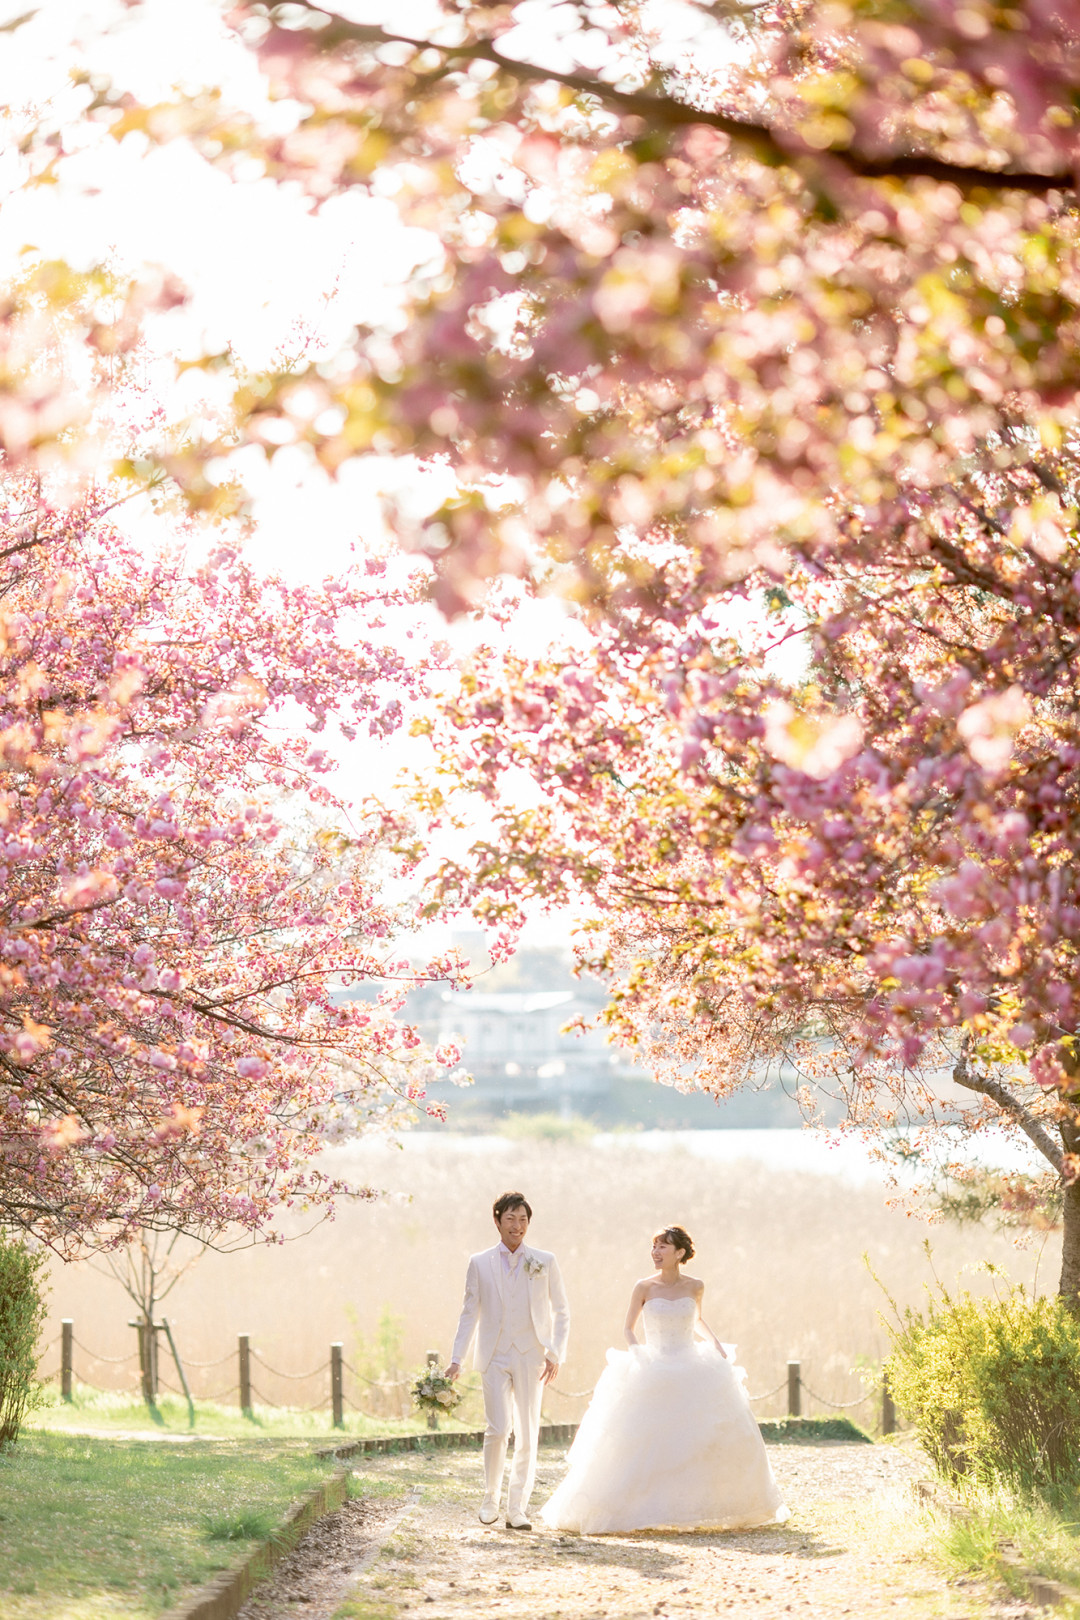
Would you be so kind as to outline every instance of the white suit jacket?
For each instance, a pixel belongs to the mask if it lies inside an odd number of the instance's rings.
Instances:
[[[482,1372],[487,1368],[495,1349],[503,1319],[505,1277],[499,1244],[474,1256],[469,1259],[463,1305],[454,1342],[451,1361],[461,1365],[476,1335],[476,1364]],[[561,1365],[565,1361],[569,1329],[569,1309],[561,1274],[553,1254],[523,1244],[520,1250],[525,1267],[531,1318],[535,1333],[547,1356]]]

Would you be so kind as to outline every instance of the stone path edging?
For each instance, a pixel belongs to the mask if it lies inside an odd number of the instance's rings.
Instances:
[[[1080,1593],[1074,1588],[1047,1577],[1036,1574],[1027,1569],[1020,1558],[1009,1551],[1007,1543],[998,1543],[996,1548],[998,1563],[1003,1569],[1007,1569],[1023,1583],[1025,1594],[1030,1601],[1040,1608],[1055,1608],[1080,1599]]]
[[[360,1438],[317,1450],[316,1455],[341,1461],[360,1455],[443,1449],[471,1448],[483,1446],[484,1431],[454,1431],[430,1430],[422,1433]],[[873,1443],[871,1437],[854,1428],[849,1436],[823,1436],[813,1427],[815,1419],[785,1419],[758,1422],[764,1439],[816,1443],[823,1438],[834,1441]],[[540,1444],[564,1444],[573,1440],[580,1426],[576,1422],[541,1424],[539,1435]]]
[[[1021,1583],[1026,1598],[1037,1607],[1051,1609],[1080,1600],[1080,1590],[1029,1570],[1019,1556],[1010,1550],[1012,1543],[1000,1540],[995,1547],[998,1564],[1002,1571],[1006,1570]],[[963,1521],[971,1516],[969,1510],[962,1504],[945,1495],[931,1483],[921,1480],[916,1486],[917,1493],[930,1505],[945,1513],[950,1518]]]
[[[365,1437],[318,1450],[315,1455],[341,1461],[358,1455],[432,1449],[449,1449],[481,1447],[484,1439],[484,1431],[444,1431],[436,1430],[418,1434],[395,1436]],[[573,1439],[579,1426],[575,1423],[541,1425],[539,1433],[540,1444],[563,1444]]]
[[[265,1542],[256,1547],[240,1565],[216,1577],[201,1588],[172,1616],[172,1620],[233,1620],[255,1587],[318,1519],[340,1507],[346,1499],[348,1471],[341,1468],[332,1478],[308,1493],[288,1515],[280,1528]]]

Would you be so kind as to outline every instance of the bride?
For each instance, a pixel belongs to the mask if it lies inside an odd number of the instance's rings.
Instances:
[[[685,1229],[674,1225],[656,1235],[652,1247],[653,1275],[635,1284],[625,1323],[626,1351],[612,1350],[569,1454],[568,1472],[542,1511],[542,1519],[553,1528],[589,1534],[647,1529],[739,1529],[781,1522],[788,1518],[742,1383],[745,1376],[700,1316],[704,1284],[680,1270],[695,1252]],[[644,1325],[645,1344],[639,1343],[635,1332],[640,1318]]]

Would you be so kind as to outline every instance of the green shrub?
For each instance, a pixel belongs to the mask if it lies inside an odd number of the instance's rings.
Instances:
[[[1026,1492],[1046,1492],[1080,1482],[1080,1324],[1058,1299],[1032,1299],[1019,1287],[1002,1299],[978,1300],[965,1293],[955,1300],[943,1290],[939,1301],[931,1300],[926,1316],[909,1309],[893,1334],[893,1351],[886,1368],[896,1404],[915,1425],[923,1445],[939,1472],[952,1483],[1005,1484]]]
[[[45,1315],[40,1279],[43,1256],[27,1249],[21,1240],[0,1234],[0,1448],[10,1447],[17,1440],[24,1417],[40,1400],[40,1387],[36,1378],[37,1360],[36,1347]]]

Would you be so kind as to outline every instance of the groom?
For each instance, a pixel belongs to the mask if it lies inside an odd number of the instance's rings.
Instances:
[[[527,1511],[534,1480],[542,1394],[565,1358],[570,1316],[560,1271],[553,1254],[526,1246],[524,1240],[533,1211],[522,1193],[509,1191],[496,1200],[492,1210],[500,1241],[493,1247],[469,1258],[464,1300],[447,1375],[456,1380],[475,1333],[477,1340],[476,1362],[481,1371],[486,1423],[484,1442],[484,1495],[478,1516],[485,1526],[496,1523],[509,1437],[514,1432],[515,1447],[508,1487],[506,1527],[531,1531]]]

